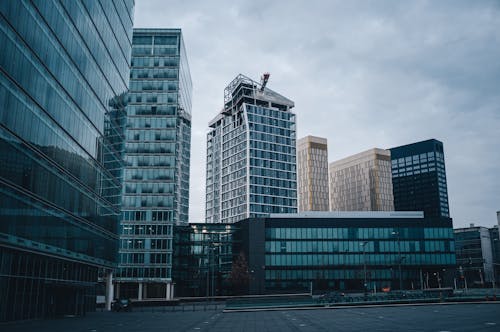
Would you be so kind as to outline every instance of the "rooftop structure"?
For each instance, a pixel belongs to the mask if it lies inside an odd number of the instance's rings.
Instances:
[[[207,136],[206,215],[206,223],[231,223],[245,218],[263,215],[274,212],[297,212],[295,114],[290,111],[294,106],[293,102],[268,88],[265,79],[260,83],[240,74],[224,89],[224,108],[209,124],[210,130]]]

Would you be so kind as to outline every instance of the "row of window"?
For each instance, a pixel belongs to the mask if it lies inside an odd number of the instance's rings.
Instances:
[[[334,252],[357,253],[364,252],[368,253],[377,252],[419,252],[423,251],[428,252],[445,252],[454,251],[454,241],[426,241],[422,240],[412,241],[366,241],[362,242],[358,241],[307,241],[302,240],[298,241],[266,241],[266,252],[275,253],[279,252],[284,253],[291,253]]]
[[[295,114],[288,112],[280,111],[272,109],[251,105],[246,105],[247,112],[249,115],[252,114],[258,115],[265,116],[277,119],[281,119],[289,121],[295,121]]]
[[[175,81],[152,80],[148,80],[142,81],[132,80],[129,85],[129,89],[131,92],[142,91],[159,91],[161,92],[165,91],[172,92],[176,92],[178,88],[178,83]]]
[[[251,176],[250,179],[250,184],[253,185],[268,186],[281,188],[296,189],[296,181],[292,180],[281,180],[264,177]]]
[[[177,56],[179,55],[178,48],[174,47],[164,47],[158,46],[152,47],[136,46],[132,48],[132,56],[145,56],[152,55],[173,56]]]
[[[310,254],[296,254],[292,255],[282,254],[266,254],[265,259],[266,266],[285,266],[289,267],[298,266],[314,266],[337,265],[387,265],[398,266],[401,259],[401,265],[452,265],[456,264],[455,253],[431,254],[407,254],[400,256],[397,254]]]
[[[162,166],[169,167],[173,167],[175,163],[175,157],[170,155],[128,155],[124,157],[124,161],[126,166],[139,167],[143,167],[148,166],[157,167]]]
[[[295,199],[288,199],[285,202],[291,203],[285,206],[269,205],[265,205],[261,203],[257,204],[250,204],[250,212],[253,213],[269,214],[270,213],[297,213],[297,207],[296,209],[297,204]]]
[[[177,67],[179,64],[179,58],[174,56],[166,57],[145,56],[141,57],[133,57],[131,61],[131,66],[134,67]]]
[[[142,154],[175,154],[175,143],[160,143],[154,142],[142,143],[138,143],[128,142],[125,149],[126,153],[131,154],[137,153]]]
[[[129,95],[129,103],[141,103],[168,104],[177,103],[178,93],[134,93]]]
[[[129,117],[138,116],[154,116],[156,120],[157,116],[166,115],[176,115],[177,105],[159,105],[153,104],[155,105],[127,105],[127,113]]]
[[[172,254],[148,253],[119,253],[120,261],[120,266],[131,264],[146,264],[144,265],[153,264],[171,264],[172,258]]]
[[[333,269],[311,270],[300,269],[294,270],[271,270],[273,269],[266,270],[266,280],[304,280],[327,279],[327,280],[344,279],[350,280],[357,279],[364,279],[364,273],[363,269],[360,268],[356,269]],[[367,278],[370,280],[388,279],[387,280],[398,278],[398,273],[397,269],[371,269],[367,271]],[[403,279],[408,279],[411,277],[419,277],[419,274],[412,271],[406,270],[402,272]]]
[[[141,195],[135,196],[130,196],[124,195],[122,199],[123,206],[129,208],[149,207],[168,208],[174,208],[174,196],[166,196],[162,195],[150,196]]]
[[[141,235],[145,234],[152,235],[159,235],[172,236],[172,225],[154,224],[143,224],[127,223],[120,226],[121,231],[120,232],[121,235]]]
[[[127,130],[134,129],[146,129],[150,128],[155,129],[176,128],[177,122],[177,117],[128,117],[127,122]]]
[[[126,135],[126,139],[129,141],[161,141],[176,140],[176,130],[136,130],[128,129]]]
[[[130,278],[134,279],[141,278],[164,278],[168,279],[171,278],[171,267],[153,268],[149,267],[139,268],[126,267],[122,267],[117,270],[116,278]]]
[[[174,211],[153,211],[149,210],[147,211],[122,211],[122,220],[125,221],[165,221],[172,222],[174,219]]]
[[[250,157],[253,158],[258,158],[271,160],[287,162],[292,163],[296,163],[295,149],[293,148],[293,153],[291,152],[292,148],[290,148],[290,152],[288,153],[280,153],[261,150],[254,149],[250,149]]]
[[[405,239],[453,239],[453,228],[428,228],[414,227],[392,228],[286,228],[266,228],[266,239],[347,239],[351,240],[360,239],[394,239],[398,238]]]
[[[178,69],[174,68],[163,68],[159,69],[143,68],[132,68],[130,72],[130,80],[139,79],[159,79],[178,80]]]
[[[172,239],[142,238],[122,238],[120,241],[120,250],[172,250]]]

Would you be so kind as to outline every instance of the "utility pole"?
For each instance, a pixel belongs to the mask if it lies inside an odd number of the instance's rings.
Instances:
[[[399,260],[398,258],[399,280],[399,290],[402,290],[402,280],[401,265],[402,261],[400,243],[400,233],[398,232],[393,231],[392,234],[393,235],[397,236],[398,254]]]
[[[367,275],[366,256],[366,246],[368,243],[368,241],[365,241],[359,244],[363,247],[363,262],[364,268],[363,266],[364,272],[364,294],[366,297],[367,293]]]

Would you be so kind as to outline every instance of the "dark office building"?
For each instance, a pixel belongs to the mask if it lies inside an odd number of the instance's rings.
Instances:
[[[392,174],[394,201],[394,206],[396,211],[424,211],[425,217],[449,217],[449,211],[446,176],[443,146],[442,142],[434,139],[428,140],[398,147],[391,148]]]
[[[231,269],[224,264],[224,271],[221,275],[221,287],[234,286],[225,290],[230,293],[242,293],[242,287],[246,287],[243,292],[253,294],[292,292],[309,292],[311,284],[314,292],[330,290],[365,290],[376,291],[400,289],[418,289],[444,287],[452,287],[456,264],[452,222],[450,218],[424,218],[422,212],[307,212],[299,214],[280,214],[265,218],[254,218],[246,219],[232,225],[232,251],[233,263]],[[206,271],[199,262],[209,262],[211,243],[202,242],[203,236],[191,229],[189,240],[187,234],[176,238],[175,248],[183,246],[194,252],[196,247],[199,259],[179,265],[180,269],[201,277],[198,281],[192,280],[190,284],[198,284],[198,288],[203,289],[202,283],[207,282]],[[232,276],[236,276],[248,284],[231,285]],[[190,256],[186,253],[177,257],[185,260]]]
[[[96,299],[95,292],[99,269],[110,271],[116,266],[118,237],[117,232],[121,200],[121,183],[125,97],[128,85],[134,0],[106,1],[76,1],[0,1],[0,150],[0,321],[18,320],[67,314],[82,314],[95,307]]]

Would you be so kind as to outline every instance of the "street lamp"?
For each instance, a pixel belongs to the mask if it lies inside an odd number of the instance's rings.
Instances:
[[[364,281],[364,294],[366,297],[367,293],[367,277],[366,258],[366,246],[368,243],[368,241],[363,241],[365,242],[360,243],[360,247],[361,245],[363,249],[363,257]]]
[[[402,290],[402,279],[401,266],[402,256],[401,258],[400,241],[400,233],[395,231],[394,230],[391,234],[394,236],[397,236],[398,252],[399,259],[398,259],[399,277],[399,290]]]

